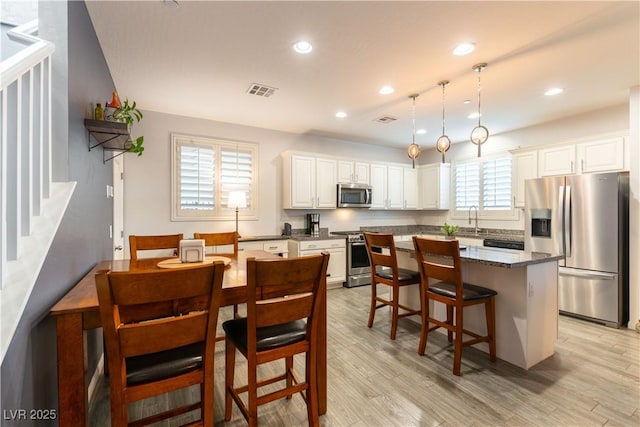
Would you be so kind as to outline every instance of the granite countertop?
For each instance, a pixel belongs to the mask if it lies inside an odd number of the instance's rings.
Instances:
[[[561,260],[563,256],[536,252],[528,252],[516,250],[502,249],[468,245],[466,249],[461,249],[460,253],[462,261],[477,263],[492,266],[504,268],[517,268],[535,264]],[[395,243],[397,251],[414,253],[413,242],[404,241]]]
[[[280,235],[270,235],[248,236],[244,236],[239,239],[239,242],[255,242],[259,241],[282,240],[289,240],[306,241],[329,240],[344,240],[347,236],[340,236],[332,235],[327,232],[321,232],[319,236],[313,236],[306,234],[294,234],[290,236]]]

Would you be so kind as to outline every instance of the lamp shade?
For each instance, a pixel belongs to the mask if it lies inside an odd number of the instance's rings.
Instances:
[[[246,192],[242,191],[230,191],[229,194],[228,203],[227,203],[229,207],[234,208],[242,209],[247,208]]]

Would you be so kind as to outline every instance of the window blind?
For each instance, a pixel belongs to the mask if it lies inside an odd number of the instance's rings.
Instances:
[[[476,206],[480,213],[490,214],[489,212],[512,211],[512,164],[510,156],[493,159],[487,159],[457,164],[455,168],[455,210],[467,210],[472,206]]]
[[[246,208],[239,208],[239,216],[255,216],[256,194],[255,180],[257,173],[257,144],[231,142],[199,137],[192,137],[174,134],[171,139],[174,146],[172,200],[172,220],[182,220],[225,219],[230,217],[235,210],[235,206],[228,206],[230,192],[241,191],[246,194]]]

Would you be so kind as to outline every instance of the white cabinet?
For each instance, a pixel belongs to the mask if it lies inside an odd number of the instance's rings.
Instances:
[[[404,170],[403,166],[389,165],[387,167],[387,209],[403,209],[405,204],[403,192],[403,182]]]
[[[418,169],[412,168],[403,168],[403,184],[402,188],[403,192],[403,209],[417,209],[418,207],[419,196],[418,185]]]
[[[625,169],[625,141],[624,137],[611,138],[577,144],[576,148],[579,170],[580,173],[604,172],[611,171],[619,171]]]
[[[282,153],[283,163],[283,209],[336,208],[336,185],[337,181],[336,174],[336,160],[327,158],[315,157],[300,154]]]
[[[286,258],[288,257],[289,248],[288,244],[288,240],[275,240],[259,241],[239,242],[238,247],[238,251],[253,250],[261,250],[276,254]]]
[[[575,145],[568,145],[566,146],[554,147],[542,149],[538,151],[539,172],[539,176],[568,175],[576,173],[575,163],[576,153]]]
[[[371,209],[383,209],[387,208],[387,166],[383,164],[371,164],[370,171],[370,181],[372,188],[372,198]]]
[[[450,164],[446,163],[439,163],[430,165],[420,166],[418,170],[418,187],[420,191],[419,204],[419,209],[440,209],[444,210],[449,209],[450,189]]]
[[[342,286],[342,283],[346,281],[346,239],[332,239],[330,240],[309,240],[305,241],[289,240],[288,244],[289,248],[289,255],[293,257],[298,256],[305,256],[317,254],[327,251],[330,255],[327,273],[327,283],[328,287],[335,287]]]
[[[397,210],[408,209],[417,209],[419,200],[418,181],[418,169],[406,168],[400,165],[392,164],[371,164],[370,168],[370,172],[372,191],[372,204],[371,209],[393,209]]]
[[[370,183],[369,170],[370,166],[368,163],[356,162],[345,160],[338,160],[338,183],[349,183],[368,184]]]
[[[538,151],[532,151],[514,155],[512,159],[513,171],[512,189],[514,196],[514,207],[524,207],[525,201],[525,180],[539,177],[538,176]]]

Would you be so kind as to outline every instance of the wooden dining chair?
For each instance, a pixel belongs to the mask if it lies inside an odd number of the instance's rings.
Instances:
[[[135,262],[138,258],[138,251],[145,250],[175,249],[174,255],[176,255],[179,248],[179,243],[183,238],[183,234],[177,234],[173,235],[149,235],[143,236],[129,235],[130,259]]]
[[[235,232],[205,233],[194,233],[194,239],[201,239],[205,241],[205,249],[210,248],[214,250],[206,253],[214,253],[217,255],[230,257],[235,259],[238,255],[238,233],[234,231]],[[231,251],[225,249],[220,252],[219,253],[220,247],[228,247]]]
[[[309,425],[317,426],[319,414],[316,371],[318,347],[327,343],[319,343],[320,314],[326,294],[326,274],[329,258],[328,252],[316,255],[278,260],[257,260],[251,257],[247,261],[247,318],[228,320],[222,324],[226,334],[225,347],[225,420],[230,421],[232,413],[232,399],[236,403],[250,427],[257,425],[257,407],[284,397],[290,398],[299,391],[306,402]],[[247,360],[248,381],[246,386],[234,387],[235,354],[237,349]],[[271,377],[258,379],[257,371],[258,365],[285,358],[285,373]],[[294,355],[305,353],[305,379],[301,381],[294,370]],[[283,388],[258,395],[259,387],[285,381]],[[240,396],[246,392],[248,397],[244,400]]]
[[[238,252],[238,234],[235,230],[234,232],[206,233],[194,233],[194,239],[201,239],[205,241],[205,249],[210,248],[208,253],[215,253],[215,255],[230,257],[237,260]],[[233,304],[233,314],[234,318],[239,318],[239,308],[238,304]],[[217,338],[218,342],[224,340],[224,335],[219,335]],[[225,247],[226,251],[218,252],[221,247]],[[228,251],[229,247],[232,251]]]
[[[462,347],[484,342],[488,342],[490,359],[494,363],[496,359],[495,319],[495,303],[496,291],[480,286],[464,283],[461,265],[459,244],[458,240],[437,240],[422,238],[414,236],[413,240],[417,258],[421,271],[422,278],[421,287],[422,325],[418,352],[421,356],[425,352],[428,334],[432,331],[441,327],[447,330],[448,342],[454,341],[454,353],[453,374],[460,376]],[[464,308],[479,304],[484,304],[487,334],[482,335],[464,328],[463,315]],[[446,304],[446,320],[436,319],[430,315],[429,304],[431,300]],[[462,339],[465,334],[473,338],[466,340]]]
[[[141,272],[111,272],[104,270],[95,274],[101,320],[108,352],[108,361],[110,372],[111,425],[116,427],[128,425],[128,403],[136,401],[194,385],[200,384],[201,401],[173,409],[135,421],[135,425],[145,425],[186,413],[200,408],[202,424],[209,426],[214,424],[214,381],[215,336],[224,270],[223,262],[208,265],[166,270],[149,270]]]
[[[364,232],[364,236],[371,267],[371,299],[368,323],[370,329],[373,325],[376,310],[383,307],[391,307],[392,320],[390,334],[391,339],[395,341],[398,321],[401,318],[422,314],[420,310],[409,307],[399,303],[399,291],[401,287],[420,284],[420,272],[398,267],[397,258],[393,234]],[[390,287],[392,297],[388,298],[378,295],[377,287],[378,283]]]

